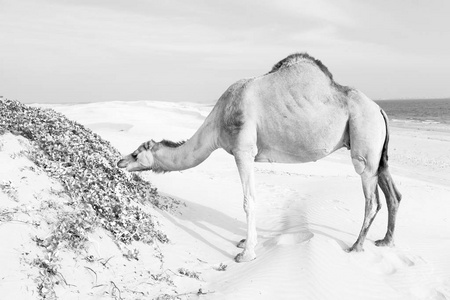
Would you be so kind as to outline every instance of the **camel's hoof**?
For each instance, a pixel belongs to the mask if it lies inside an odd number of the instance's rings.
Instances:
[[[346,252],[350,253],[351,252],[363,252],[364,250],[362,246],[358,244],[354,244],[354,245],[346,250]]]
[[[393,247],[394,245],[394,243],[392,239],[381,239],[383,240],[379,240],[375,241],[375,245],[379,247]]]
[[[235,257],[235,261],[239,263],[244,262],[248,262],[254,260],[256,258],[256,254],[254,253],[249,253],[244,251],[240,253]]]
[[[236,247],[241,248],[245,248],[246,239],[242,239],[236,246]]]

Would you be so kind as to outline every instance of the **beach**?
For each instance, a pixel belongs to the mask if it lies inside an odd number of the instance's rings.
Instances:
[[[133,284],[138,280],[137,270],[144,270],[147,266],[142,263],[131,268],[125,264],[113,274],[120,289],[129,284],[155,298],[161,294],[172,294],[181,299],[444,299],[450,299],[450,124],[393,119],[390,123],[389,162],[394,180],[403,197],[400,205],[395,236],[395,248],[375,247],[374,241],[384,237],[387,223],[386,205],[381,195],[383,205],[369,232],[362,253],[349,253],[344,250],[352,245],[359,233],[364,215],[364,200],[360,179],[353,168],[348,149],[341,149],[318,162],[301,164],[255,163],[257,202],[256,214],[258,235],[257,258],[249,263],[235,263],[234,258],[241,250],[235,246],[246,235],[246,227],[241,184],[233,157],[219,149],[198,167],[184,171],[159,174],[144,172],[141,176],[155,186],[160,194],[181,203],[173,212],[154,209],[156,219],[171,242],[159,245],[164,256],[162,268],[169,273],[181,268],[194,272],[198,277],[173,276],[173,286],[158,287]],[[142,143],[151,139],[178,141],[185,140],[192,136],[213,107],[205,104],[146,101],[126,102],[127,101],[64,105],[36,103],[35,107],[51,108],[90,129],[109,142],[124,155],[132,152]],[[78,288],[58,288],[61,299],[106,299],[112,294],[93,290],[92,272],[84,270],[85,276],[75,276],[71,268],[82,264],[81,257],[62,268],[66,280]],[[99,258],[112,255],[114,246],[106,236],[94,238],[93,246]],[[23,299],[36,299],[17,281],[9,281],[10,286],[0,282],[0,289],[7,296],[19,291]],[[14,165],[19,161],[2,157],[9,165],[8,171],[0,172],[0,182],[21,177]],[[14,269],[12,262],[3,259],[2,266],[11,265],[12,270],[0,272],[0,277],[21,278],[19,269]],[[20,243],[6,239],[8,223],[0,223],[0,237],[19,247]],[[145,258],[145,247],[138,246],[149,269],[155,268],[150,258]],[[108,281],[106,272],[96,271],[96,280]],[[122,299],[137,299],[136,294],[122,293]],[[7,203],[6,196],[0,192],[0,200]],[[3,244],[2,253],[12,250]]]

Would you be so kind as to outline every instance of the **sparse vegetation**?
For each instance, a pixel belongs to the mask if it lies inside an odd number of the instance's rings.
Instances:
[[[14,213],[15,212],[6,209],[2,209],[1,211],[0,209],[0,222],[7,222],[12,220],[12,216]]]
[[[178,271],[178,273],[182,275],[187,277],[197,279],[198,281],[199,277],[199,273],[197,272],[191,271],[184,268],[179,268]]]
[[[18,201],[18,194],[17,189],[13,184],[11,181],[7,180],[8,181],[2,181],[4,182],[0,183],[0,190],[6,194],[11,200]]]
[[[215,270],[220,271],[226,271],[226,270],[228,266],[226,264],[220,263],[219,267]]]
[[[58,267],[56,258],[50,255],[45,259],[37,258],[33,260],[32,264],[40,270],[40,276],[36,279],[39,296],[44,299],[56,299],[56,295],[54,291],[54,286],[60,283],[62,276],[58,271]]]
[[[127,253],[124,253],[123,256],[127,258],[129,260],[139,260],[139,251],[136,249],[132,249],[134,250],[128,250]]]

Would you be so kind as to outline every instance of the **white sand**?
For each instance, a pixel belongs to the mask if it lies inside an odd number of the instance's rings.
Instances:
[[[194,169],[160,175],[149,173],[144,175],[163,193],[186,203],[175,213],[155,212],[164,232],[169,236],[172,243],[160,246],[164,254],[164,269],[172,272],[182,267],[200,273],[200,280],[173,276],[176,287],[146,287],[143,278],[136,275],[156,268],[150,257],[134,264],[124,259],[112,262],[109,271],[99,272],[97,279],[82,267],[82,257],[67,259],[61,271],[72,286],[60,288],[57,292],[64,299],[111,298],[105,286],[101,292],[92,288],[94,281],[107,282],[112,275],[121,286],[128,284],[154,295],[176,291],[180,294],[186,293],[181,299],[194,298],[201,287],[204,299],[450,299],[450,135],[446,126],[427,131],[425,125],[391,122],[390,162],[394,179],[403,195],[397,221],[396,248],[377,248],[372,242],[384,236],[388,219],[385,204],[371,227],[363,253],[348,253],[343,251],[354,242],[361,227],[364,211],[364,201],[359,177],[353,170],[347,150],[341,150],[320,162],[294,165],[257,164],[257,223],[259,243],[256,250],[258,257],[253,262],[237,264],[232,258],[241,250],[234,246],[245,234],[246,229],[240,182],[233,158],[222,150],[216,151],[202,164]],[[126,155],[149,139],[159,140],[163,138],[175,141],[189,138],[201,124],[210,107],[204,105],[155,102],[116,102],[79,105],[53,105],[49,106],[90,128],[108,140]],[[46,230],[27,225],[25,230],[20,222],[1,222],[0,227],[1,252],[0,265],[0,298],[10,299],[9,295],[24,295],[19,299],[36,299],[29,277],[22,272],[23,249],[34,249],[29,237],[33,230]],[[12,136],[1,137],[0,162],[8,166],[0,171],[0,181],[11,180],[21,191],[16,202],[0,191],[0,209],[22,205],[34,205],[24,193],[48,193],[48,187],[60,188],[57,183],[45,178],[45,174],[28,173],[22,168],[30,163],[21,157],[11,159],[11,153],[19,151],[21,146]],[[110,240],[101,233],[92,236],[92,249],[104,257],[117,255]],[[135,299],[137,295],[123,293],[124,299]],[[225,271],[218,270],[221,265],[226,265]],[[135,244],[144,253],[146,248]]]

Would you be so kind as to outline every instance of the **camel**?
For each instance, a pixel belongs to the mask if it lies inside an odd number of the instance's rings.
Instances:
[[[362,251],[364,241],[370,226],[381,206],[377,185],[379,185],[385,196],[388,212],[387,231],[384,238],[375,242],[376,246],[392,246],[397,212],[401,196],[394,183],[388,168],[388,145],[389,139],[388,118],[384,111],[373,101],[356,89],[341,85],[335,82],[332,75],[322,62],[305,53],[295,53],[280,61],[267,73],[261,76],[238,81],[230,86],[219,99],[204,122],[191,138],[184,142],[175,143],[167,140],[156,142],[151,140],[140,145],[138,149],[123,158],[117,163],[118,167],[133,171],[151,170],[157,173],[185,170],[200,165],[215,149],[222,148],[234,157],[242,184],[247,225],[247,237],[236,245],[244,250],[235,257],[236,262],[247,262],[256,258],[255,249],[257,242],[255,211],[256,200],[254,166],[254,162],[289,163],[301,163],[315,161],[325,157],[340,148],[345,147],[350,150],[352,163],[356,172],[360,175],[365,199],[365,211],[364,220],[358,238],[348,251]]]

